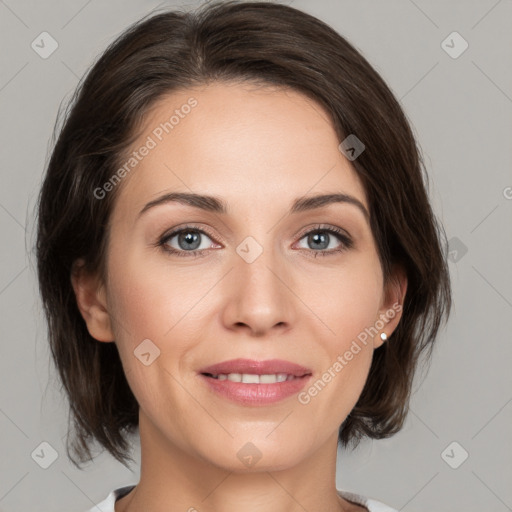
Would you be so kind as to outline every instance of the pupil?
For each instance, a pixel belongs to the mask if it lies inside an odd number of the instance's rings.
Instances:
[[[327,237],[326,234],[317,233],[313,235],[311,235],[313,239],[315,244],[318,243],[319,243],[322,245],[321,249],[325,249],[328,245],[327,241]]]
[[[198,233],[194,232],[185,232],[187,233],[182,233],[179,238],[180,242],[184,241],[186,246],[190,249],[195,249],[200,245],[198,242],[199,238]]]
[[[199,245],[199,234],[196,232],[186,232],[181,234],[179,238],[180,243],[182,242],[186,242],[185,245],[190,249],[195,250]],[[313,241],[313,243],[317,245],[317,248],[325,249],[328,245],[327,235],[324,233],[316,233],[309,236]]]

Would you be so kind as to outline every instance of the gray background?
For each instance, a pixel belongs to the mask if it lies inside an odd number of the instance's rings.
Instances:
[[[512,511],[512,373],[510,369],[512,350],[512,241],[511,237],[512,185],[512,0],[451,1],[433,0],[354,1],[296,0],[288,3],[328,22],[357,47],[378,70],[400,100],[418,138],[431,180],[430,195],[437,215],[445,227],[452,249],[450,265],[456,308],[440,336],[429,373],[418,377],[405,429],[391,439],[364,443],[353,453],[339,453],[337,487],[373,496],[403,511]],[[91,62],[118,33],[162,2],[151,1],[28,1],[0,0],[0,102],[1,108],[0,271],[1,351],[0,366],[0,511],[83,511],[102,500],[112,488],[138,482],[137,466],[131,472],[104,453],[80,472],[67,460],[64,448],[68,412],[49,358],[44,323],[35,278],[33,212],[59,103],[68,97]],[[42,59],[30,46],[42,31],[50,33],[60,46],[48,59]],[[455,30],[470,44],[462,55],[452,59],[441,43]],[[46,470],[41,467],[52,450],[36,450],[43,441],[49,443],[59,456]],[[198,3],[169,2],[169,6],[192,7]],[[460,41],[447,39],[453,51],[460,49]],[[463,459],[464,449],[470,456],[456,469]],[[133,446],[139,462],[139,444]]]

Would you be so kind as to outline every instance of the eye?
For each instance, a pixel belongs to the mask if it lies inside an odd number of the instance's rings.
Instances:
[[[345,250],[349,249],[353,246],[353,242],[347,234],[339,228],[331,227],[316,226],[315,229],[306,232],[301,238],[301,240],[306,239],[307,248],[301,247],[301,249],[307,250],[311,249],[315,257],[319,255],[323,256],[335,254]],[[334,242],[335,246],[331,247]]]
[[[193,227],[184,227],[165,235],[158,243],[167,252],[181,256],[189,256],[206,255],[203,251],[206,249],[211,248],[212,245],[210,236],[206,232],[201,229]],[[210,239],[210,243],[206,242]]]
[[[182,257],[206,256],[208,253],[207,249],[213,248],[213,236],[205,231],[194,226],[186,226],[175,230],[162,236],[157,245],[162,247],[165,252]],[[325,227],[321,225],[317,225],[314,229],[304,232],[299,241],[305,239],[308,247],[299,247],[299,249],[311,253],[314,257],[320,256],[334,255],[353,247],[353,240],[342,230],[334,226]],[[218,245],[214,248],[222,247]]]

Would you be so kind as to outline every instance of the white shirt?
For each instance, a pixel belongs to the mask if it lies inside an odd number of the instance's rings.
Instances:
[[[346,491],[338,491],[338,494],[348,501],[361,505],[367,508],[369,512],[397,512],[396,510],[378,501],[361,496],[357,494]],[[130,492],[136,485],[131,485],[113,490],[104,500],[87,511],[88,512],[115,512],[114,504],[119,499]]]

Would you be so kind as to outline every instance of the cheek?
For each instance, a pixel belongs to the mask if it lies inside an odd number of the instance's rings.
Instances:
[[[304,287],[304,294],[307,288],[315,290],[314,293],[306,294],[308,304],[314,312],[318,311],[320,318],[331,333],[330,342],[332,348],[343,349],[346,343],[355,338],[366,328],[373,326],[378,318],[378,313],[382,298],[383,289],[382,276],[376,259],[369,256],[363,257],[354,257],[349,264],[343,266],[335,271],[324,272],[313,277],[307,277]]]
[[[186,306],[184,299],[186,295],[182,281],[174,279],[171,275],[165,275],[161,264],[157,265],[154,260],[136,252],[125,251],[125,257],[121,258],[120,252],[113,251],[111,255],[109,273],[110,278],[109,283],[110,296],[109,307],[118,326],[118,334],[125,337],[127,333],[134,338],[135,343],[139,337],[159,339],[183,316]]]
[[[325,393],[324,399],[319,400],[317,406],[324,409],[327,415],[329,409],[339,412],[334,417],[344,418],[356,403],[366,381],[373,356],[373,338],[378,335],[375,330],[375,325],[378,319],[378,312],[382,296],[382,276],[375,260],[368,260],[330,275],[328,287],[325,279],[324,293],[315,295],[312,310],[319,311],[322,322],[327,329],[326,334],[320,338],[327,356],[323,361],[323,366],[319,369],[320,375],[314,389],[306,390],[311,397]],[[304,402],[309,399],[305,395]]]
[[[126,374],[139,401],[152,394],[162,385],[154,379],[170,378],[163,368],[173,375],[180,374],[181,367],[187,365],[190,355],[201,336],[201,318],[205,318],[209,298],[199,301],[215,283],[215,279],[201,277],[196,269],[178,269],[171,272],[161,258],[150,259],[134,252],[113,251],[111,255],[109,274],[109,306],[116,343]],[[157,356],[149,366],[144,366],[136,356],[150,352],[149,360]]]
[[[168,400],[176,400],[175,394],[180,392],[179,387],[173,386],[172,376],[177,375],[177,365],[193,342],[190,337],[182,336],[182,324],[180,320],[186,313],[182,294],[173,282],[167,283],[161,277],[161,273],[148,261],[144,263],[134,258],[127,257],[122,261],[112,257],[109,275],[109,307],[117,347],[129,385],[140,406],[145,410],[151,410],[157,404],[163,405]],[[172,339],[172,353],[167,341]],[[167,388],[166,395],[158,391]]]

